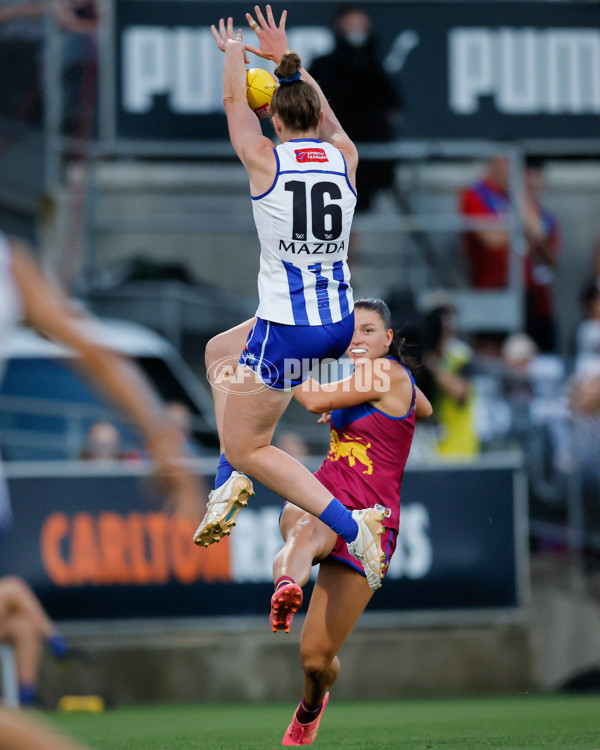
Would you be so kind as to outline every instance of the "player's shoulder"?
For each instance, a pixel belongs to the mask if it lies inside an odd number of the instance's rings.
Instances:
[[[373,369],[380,372],[387,374],[391,381],[390,387],[393,389],[398,386],[402,386],[408,384],[412,385],[412,377],[410,371],[407,366],[402,364],[396,359],[392,357],[382,357],[375,360],[373,364]]]

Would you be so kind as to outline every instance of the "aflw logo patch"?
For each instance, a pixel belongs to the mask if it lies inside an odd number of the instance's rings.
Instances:
[[[301,163],[312,162],[327,162],[328,159],[324,150],[319,148],[308,148],[306,149],[301,149],[295,150],[296,158],[297,162]]]

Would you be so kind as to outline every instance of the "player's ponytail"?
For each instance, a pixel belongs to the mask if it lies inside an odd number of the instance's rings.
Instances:
[[[394,330],[393,334],[393,338],[389,348],[389,355],[405,366],[412,372],[418,369],[418,365],[414,358],[406,353],[407,344],[405,338],[400,330]],[[377,313],[387,330],[392,329],[391,313],[387,305],[383,300],[375,298],[362,298],[355,302],[354,309],[366,309]]]
[[[299,75],[301,68],[301,60],[299,56],[296,52],[287,50],[282,57],[280,62],[274,72],[280,83],[289,83],[294,82],[289,79],[299,80]],[[298,74],[298,78],[294,77]]]
[[[279,80],[280,84],[274,93],[271,102],[271,112],[278,115],[282,122],[290,131],[305,132],[317,129],[319,125],[321,107],[318,94],[314,88],[301,78],[301,60],[298,54],[292,51],[287,51],[282,57],[280,62],[275,71],[275,75]]]

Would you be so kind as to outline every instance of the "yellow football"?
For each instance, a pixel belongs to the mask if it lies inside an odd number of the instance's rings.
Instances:
[[[265,70],[260,68],[252,68],[247,70],[247,100],[249,105],[259,119],[263,119],[269,116],[269,108],[272,96],[278,85],[277,81],[272,74]]]

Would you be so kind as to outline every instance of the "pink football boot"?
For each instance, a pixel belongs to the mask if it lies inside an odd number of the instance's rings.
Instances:
[[[283,746],[291,746],[308,745],[312,744],[316,737],[321,719],[329,699],[329,693],[327,693],[324,698],[322,709],[316,719],[308,724],[302,724],[297,720],[295,712],[291,723],[285,733],[282,743]]]
[[[271,599],[271,607],[270,620],[273,632],[277,632],[277,630],[283,630],[289,634],[294,614],[300,609],[303,599],[303,593],[301,587],[295,583],[289,583],[276,590]]]

